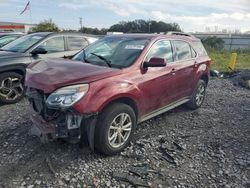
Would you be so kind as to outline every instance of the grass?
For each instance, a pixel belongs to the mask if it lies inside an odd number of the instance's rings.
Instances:
[[[229,71],[228,66],[232,52],[223,50],[217,50],[212,49],[208,50],[209,57],[213,60],[212,68],[213,70],[224,71]],[[236,66],[236,70],[246,69],[250,69],[250,51],[238,51],[237,54]]]

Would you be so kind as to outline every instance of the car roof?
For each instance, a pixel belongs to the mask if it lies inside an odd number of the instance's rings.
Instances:
[[[144,34],[140,33],[136,34],[132,33],[130,34],[120,34],[108,35],[105,37],[115,38],[119,38],[121,37],[135,39],[143,39],[147,40],[162,39],[180,39],[190,41],[199,41],[201,40],[191,35],[187,36],[188,35],[182,35],[172,34],[174,35],[168,34]]]
[[[3,32],[1,33],[0,31],[0,36],[14,35],[21,35],[19,36],[25,35],[23,33],[13,32]]]
[[[81,36],[85,36],[87,38],[97,38],[97,37],[86,35],[82,33],[78,32],[37,32],[29,34],[30,35],[45,37],[60,35],[70,35]]]
[[[31,33],[25,36],[39,36],[44,38],[48,36],[48,35],[52,33],[50,32],[38,32],[34,33]]]
[[[48,34],[51,36],[56,35],[73,35],[84,36],[88,36],[83,34],[84,33],[76,32],[52,32]]]

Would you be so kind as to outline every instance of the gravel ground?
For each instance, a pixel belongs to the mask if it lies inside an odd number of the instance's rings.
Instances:
[[[71,145],[61,141],[56,141],[43,146],[38,139],[29,135],[30,126],[28,102],[24,100],[18,104],[1,106],[0,111],[0,187],[101,187],[181,187],[250,187],[250,90],[234,86],[230,80],[224,79],[215,79],[210,81],[205,102],[201,109],[194,111],[189,110],[184,107],[179,107],[162,115],[156,117],[139,125],[133,143],[121,154],[111,157],[107,157],[92,153],[87,146]]]

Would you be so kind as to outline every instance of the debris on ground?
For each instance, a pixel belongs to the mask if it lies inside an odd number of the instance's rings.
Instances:
[[[250,71],[246,70],[244,71],[238,72],[233,78],[232,76],[232,80],[235,86],[240,86],[245,88],[250,89]]]
[[[119,173],[115,173],[113,174],[113,178],[117,180],[118,181],[122,181],[127,182],[136,187],[140,186],[141,187],[150,187],[146,181],[144,180],[142,180],[136,177],[129,175],[125,173],[121,173],[121,172]]]
[[[210,70],[210,76],[213,77],[220,77],[221,75],[219,71],[217,70]]]
[[[241,87],[246,87],[244,88],[250,89],[250,75],[248,76],[242,76],[240,80],[239,78],[239,85],[243,86]]]
[[[210,78],[205,101],[200,109],[193,111],[181,106],[138,125],[133,142],[121,154],[110,157],[106,157],[92,152],[89,147],[70,144],[60,140],[44,145],[35,137],[28,135],[31,125],[28,102],[24,100],[16,104],[0,106],[0,187],[45,187],[52,188],[84,187],[88,188],[97,187],[151,187],[156,188],[175,187],[179,188],[186,187],[249,187],[250,183],[250,109],[250,94],[249,90],[238,85],[234,85],[234,81],[238,81],[238,77],[232,77],[228,79]]]

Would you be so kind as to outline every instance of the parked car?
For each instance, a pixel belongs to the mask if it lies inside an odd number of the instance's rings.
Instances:
[[[11,33],[0,33],[0,48],[9,43],[13,41],[22,36],[24,36],[24,34],[22,33],[15,33],[9,32]]]
[[[108,36],[99,40],[77,54],[73,59],[78,61],[54,59],[39,61],[28,66],[26,80],[27,94],[35,113],[32,117],[33,125],[32,132],[45,141],[62,138],[72,142],[78,142],[87,138],[91,148],[107,155],[113,155],[123,150],[129,143],[137,124],[185,103],[189,108],[198,109],[203,103],[209,78],[209,69],[211,61],[206,52],[200,40],[192,36],[176,35],[161,35],[127,34]]]
[[[39,33],[35,33],[24,36],[6,45],[0,49],[0,102],[9,104],[14,103],[20,100],[24,95],[24,89],[23,85],[25,73],[25,69],[28,64],[43,58],[55,57],[60,58],[58,57],[70,58],[78,52],[84,47],[88,45],[93,42],[95,38],[85,36],[79,33],[58,33],[43,32]]]

